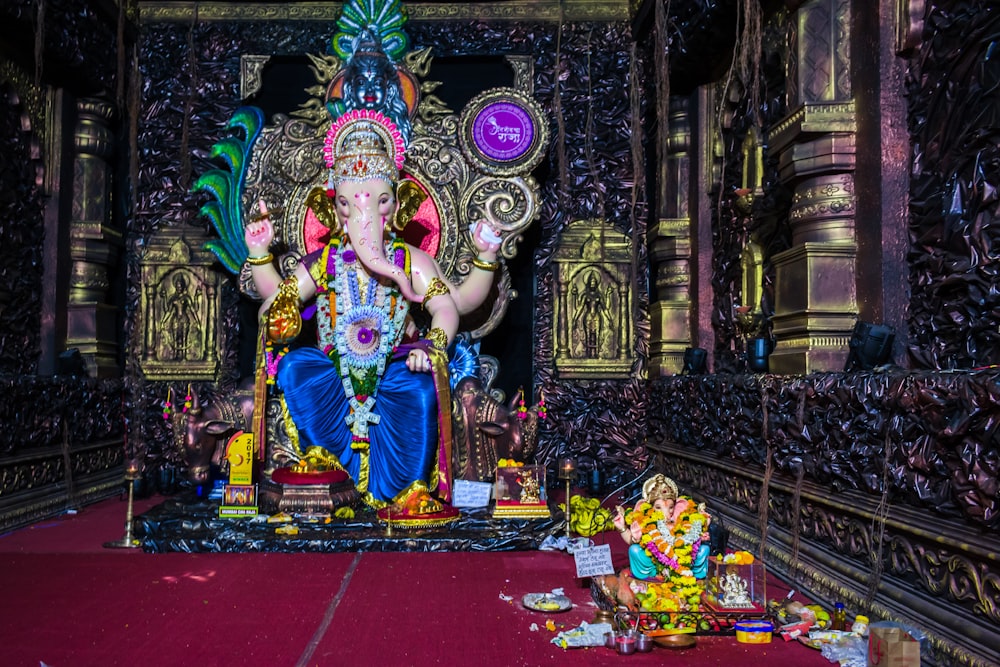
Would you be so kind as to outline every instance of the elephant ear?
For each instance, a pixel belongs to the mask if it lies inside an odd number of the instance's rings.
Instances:
[[[400,233],[416,214],[421,205],[428,197],[427,193],[414,181],[407,179],[401,179],[397,185],[396,198],[399,204],[393,224],[393,229]]]
[[[336,216],[334,205],[327,193],[325,188],[319,187],[315,187],[309,193],[306,198],[306,204],[320,222],[327,228],[336,232],[339,231],[339,223]]]

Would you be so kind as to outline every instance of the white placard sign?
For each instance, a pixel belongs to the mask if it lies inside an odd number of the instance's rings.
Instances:
[[[612,564],[611,549],[610,545],[605,544],[596,546],[578,549],[573,553],[576,565],[577,577],[581,578],[602,575],[614,574],[614,569]]]
[[[452,503],[453,507],[484,507],[489,505],[493,484],[486,482],[482,482],[457,479],[454,484]]]

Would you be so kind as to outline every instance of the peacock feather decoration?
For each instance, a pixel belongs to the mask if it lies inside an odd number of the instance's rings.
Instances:
[[[332,39],[331,45],[334,52],[343,60],[347,60],[354,52],[354,42],[364,29],[372,29],[381,40],[384,52],[395,62],[407,52],[409,45],[409,38],[403,30],[407,20],[400,0],[391,0],[387,2],[380,0],[350,0],[344,4],[342,15],[337,21],[338,31]]]
[[[209,192],[213,198],[201,207],[200,213],[210,219],[219,237],[208,241],[205,245],[231,273],[238,274],[248,255],[248,250],[245,243],[241,201],[252,148],[260,133],[264,123],[263,113],[258,107],[240,107],[226,125],[227,130],[234,131],[232,136],[225,138],[214,145],[211,152],[212,158],[222,158],[229,170],[219,169],[210,170],[199,177],[192,188],[192,192]]]

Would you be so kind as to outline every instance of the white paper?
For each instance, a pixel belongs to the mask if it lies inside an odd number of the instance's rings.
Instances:
[[[452,502],[453,507],[484,507],[489,505],[493,484],[486,482],[481,482],[457,479],[454,484]]]
[[[611,549],[610,545],[605,544],[596,546],[578,549],[573,552],[577,570],[577,577],[581,578],[602,575],[614,574],[614,569],[612,564]]]

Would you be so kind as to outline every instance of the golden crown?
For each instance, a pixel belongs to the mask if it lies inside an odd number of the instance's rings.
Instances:
[[[651,503],[657,498],[676,500],[678,496],[678,489],[676,483],[671,479],[660,473],[659,473],[645,481],[642,488],[644,499]]]
[[[340,183],[346,181],[361,181],[379,177],[395,184],[399,176],[399,169],[403,163],[405,149],[401,135],[393,122],[380,112],[368,110],[353,110],[341,116],[328,130],[324,148],[325,163],[329,169],[329,186],[335,188]]]

